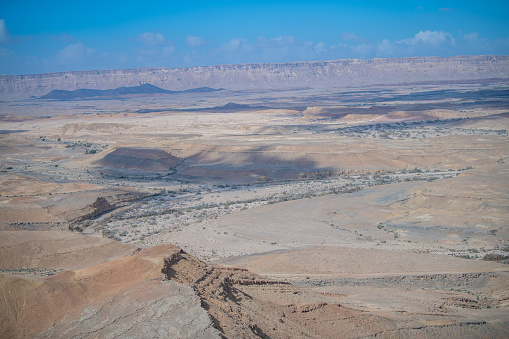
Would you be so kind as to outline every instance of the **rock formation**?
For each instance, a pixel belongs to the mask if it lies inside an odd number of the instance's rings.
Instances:
[[[0,75],[0,97],[15,96],[19,97],[40,96],[55,90],[99,89],[103,90],[121,87],[130,87],[148,83],[167,90],[178,91],[207,86],[212,88],[239,89],[269,89],[274,88],[363,86],[377,84],[393,84],[409,82],[445,81],[499,78],[509,78],[509,56],[458,56],[445,58],[437,57],[419,57],[363,60],[349,59],[329,61],[307,62],[224,65],[183,68],[153,68],[114,70],[77,71],[27,75]]]

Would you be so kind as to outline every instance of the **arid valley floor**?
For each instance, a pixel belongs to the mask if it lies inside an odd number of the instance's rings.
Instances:
[[[283,85],[189,87],[197,90],[168,93],[139,93],[64,99],[42,99],[49,91],[3,91],[0,106],[0,337],[159,338],[303,338],[408,338],[507,338],[509,334],[509,69],[506,57],[497,76],[472,73],[468,79],[384,82],[385,73],[377,82],[352,86]]]

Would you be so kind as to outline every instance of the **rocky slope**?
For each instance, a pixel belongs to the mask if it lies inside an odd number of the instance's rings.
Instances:
[[[0,243],[2,256],[0,282],[0,337],[11,338],[42,337],[118,338],[123,337],[150,338],[165,337],[188,338],[352,338],[376,336],[398,338],[417,336],[425,338],[450,336],[459,338],[488,337],[503,337],[507,332],[507,322],[461,321],[455,315],[448,317],[441,314],[429,314],[416,318],[407,315],[354,309],[341,304],[345,294],[331,293],[317,293],[285,282],[272,280],[239,268],[227,268],[208,265],[173,245],[163,245],[143,250],[109,240],[62,232],[3,231],[0,238],[10,239]],[[25,247],[38,240],[37,254],[24,255],[12,242]],[[79,246],[82,251],[68,251]],[[34,274],[43,270],[49,274]],[[8,260],[20,257],[15,263]]]
[[[45,194],[8,197],[1,197],[0,215],[2,215],[2,221],[23,229],[32,230],[53,230],[57,229],[62,230],[69,228],[74,229],[79,222],[90,219],[93,219],[103,214],[126,205],[132,202],[149,196],[149,194],[133,190],[119,189],[98,189],[94,190],[86,190],[82,192],[70,192],[54,194]],[[44,191],[44,186],[51,187],[51,183],[43,182],[43,187],[35,188],[34,191],[39,192]],[[36,183],[41,182],[33,179],[31,182]]]
[[[208,314],[200,305],[199,300],[191,287],[174,282],[165,280],[161,274],[164,256],[178,249],[168,245],[148,250],[144,250],[95,266],[64,272],[40,279],[0,275],[0,338],[18,338],[31,337],[38,334],[42,337],[118,338],[123,337],[150,338],[167,337],[190,338],[194,337],[207,338],[218,337],[218,331],[213,328]]]
[[[255,88],[260,89],[335,86],[341,87],[350,86],[363,86],[375,84],[392,84],[410,82],[446,81],[499,78],[509,78],[509,56],[459,56],[450,58],[430,57],[421,57],[363,60],[353,59],[313,62],[300,62],[276,64],[247,64],[208,66],[187,68],[154,68],[115,70],[78,71],[28,75],[0,75],[0,97],[24,97],[44,95],[54,90],[101,89],[136,86],[147,83],[168,90],[185,90],[204,86],[234,90]]]

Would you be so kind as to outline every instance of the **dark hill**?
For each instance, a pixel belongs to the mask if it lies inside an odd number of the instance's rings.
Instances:
[[[212,88],[208,87],[201,87],[199,88],[195,88],[182,91],[177,92],[180,93],[197,93],[202,92],[200,93],[207,92],[212,92],[225,90],[223,88],[217,89]]]
[[[170,172],[180,161],[180,159],[162,150],[155,148],[123,147],[121,147],[108,154],[98,161],[97,160],[96,164],[109,167],[113,169],[128,169],[138,171],[151,172],[155,173],[160,172]]]
[[[217,106],[212,109],[217,110],[243,110],[256,108],[246,104],[228,103],[222,106]]]
[[[190,89],[183,91],[174,91],[166,90],[150,84],[144,84],[139,86],[129,87],[121,87],[114,89],[99,90],[97,89],[79,89],[71,91],[63,90],[54,90],[47,94],[41,97],[41,99],[66,100],[90,98],[112,98],[130,95],[149,94],[165,94],[188,93],[219,91],[223,89],[216,89],[205,87]]]

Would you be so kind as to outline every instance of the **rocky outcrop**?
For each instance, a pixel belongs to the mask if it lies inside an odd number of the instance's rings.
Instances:
[[[456,313],[449,317],[444,313],[423,315],[428,320],[414,319],[403,314],[385,311],[355,310],[340,304],[337,296],[320,294],[286,283],[269,280],[244,269],[215,267],[207,264],[172,245],[162,245],[146,249],[134,249],[129,245],[114,243],[109,240],[60,232],[55,237],[54,232],[4,232],[8,238],[4,243],[2,254],[10,267],[24,268],[9,276],[0,275],[0,338],[60,337],[85,338],[261,338],[341,338],[382,337],[401,338],[414,337],[491,338],[506,337],[508,321],[489,321],[481,319],[461,319]],[[442,307],[466,307],[473,309],[483,305],[469,297],[446,299]],[[19,260],[11,267],[8,258],[20,257],[21,245],[28,249],[39,238],[41,242],[26,259],[37,257],[42,260],[27,263]],[[43,277],[31,276],[32,268],[73,269]],[[82,249],[76,252],[69,249]]]
[[[223,338],[330,338],[389,337],[400,338],[416,336],[426,338],[449,336],[456,337],[468,337],[472,330],[480,335],[497,336],[507,330],[507,323],[493,325],[485,321],[464,322],[448,319],[442,319],[438,322],[386,317],[378,314],[350,309],[337,302],[337,297],[327,297],[307,291],[288,283],[268,279],[240,268],[225,268],[208,265],[180,249],[165,257],[162,272],[167,279],[191,286],[200,298],[202,306],[210,314],[215,328],[219,330]],[[465,304],[472,308],[479,307],[473,300],[446,300],[443,306]],[[483,274],[472,274],[472,279],[479,279]]]
[[[339,87],[352,86],[363,86],[375,84],[391,84],[411,82],[446,81],[497,78],[509,78],[509,56],[458,56],[445,58],[435,57],[419,57],[363,60],[353,59],[313,62],[305,62],[225,65],[184,68],[152,68],[117,70],[76,71],[28,75],[0,75],[0,96],[15,96],[24,97],[44,95],[54,90],[65,90],[70,91],[85,88],[102,90],[123,87],[131,87],[149,83],[167,90],[178,91],[201,87],[223,88],[232,90],[239,89],[263,88],[267,89],[276,88],[315,87],[335,86]]]
[[[192,286],[200,298],[202,307],[210,314],[215,328],[221,332],[223,338],[257,338],[312,337],[317,335],[311,331],[307,330],[299,322],[299,317],[291,316],[296,311],[287,307],[270,303],[247,293],[240,287],[254,285],[262,289],[274,286],[281,288],[281,293],[298,293],[297,289],[287,283],[265,279],[244,269],[234,268],[223,268],[210,266],[181,250],[165,258],[163,272],[167,279]]]
[[[125,192],[123,193],[114,194],[107,196],[100,196],[92,203],[80,209],[72,211],[66,215],[66,220],[71,230],[74,230],[79,222],[86,220],[94,219],[101,215],[127,205],[132,202],[143,198],[149,196],[149,194],[138,192]]]
[[[161,270],[164,256],[176,250],[171,244],[145,250],[131,250],[118,258],[111,261],[111,255],[119,256],[95,245],[106,240],[81,237],[89,241],[77,247],[102,252],[105,262],[95,265],[62,272],[44,278],[0,275],[0,338],[197,338],[219,338],[219,332],[213,328],[208,314],[200,305],[200,301],[192,287],[162,279]],[[120,253],[126,245],[119,245],[115,246]],[[6,254],[13,251],[11,247],[6,249]],[[62,252],[55,260],[64,257]],[[79,255],[71,251],[68,255]],[[61,245],[66,245],[66,241],[61,241]],[[45,255],[51,255],[50,251],[46,251]]]

